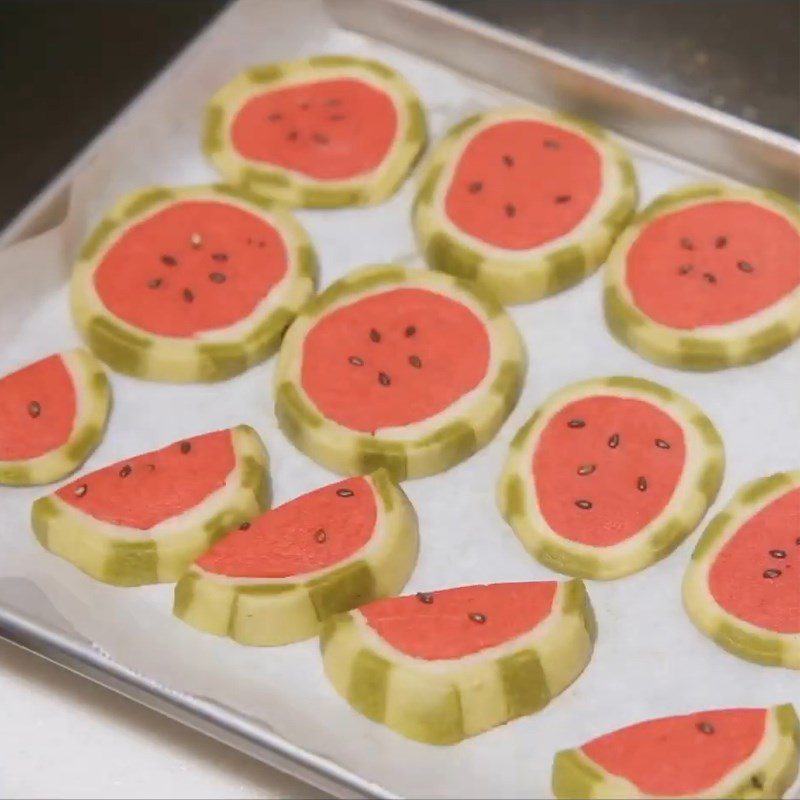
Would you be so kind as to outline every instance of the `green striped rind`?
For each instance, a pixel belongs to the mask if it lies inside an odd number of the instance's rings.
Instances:
[[[643,229],[657,217],[708,201],[729,200],[748,201],[765,207],[781,215],[800,232],[800,210],[792,201],[773,191],[731,187],[720,184],[699,184],[663,195],[641,211],[616,242],[609,256],[605,274],[604,305],[606,322],[615,338],[650,361],[667,366],[696,371],[710,371],[759,362],[786,348],[800,336],[800,287],[774,305],[736,323],[689,330],[671,328],[648,317],[637,307],[627,285],[626,270],[628,252]]]
[[[625,376],[615,376],[603,379],[595,379],[567,386],[547,399],[523,426],[512,441],[506,463],[497,486],[497,499],[499,510],[529,552],[543,564],[556,571],[582,578],[605,580],[620,578],[641,570],[670,554],[697,527],[719,491],[724,471],[724,447],[716,428],[697,406],[668,388],[640,378]],[[603,547],[595,547],[573,541],[560,535],[550,527],[541,514],[536,497],[531,468],[534,448],[550,419],[566,404],[591,395],[619,395],[647,401],[671,416],[682,428],[687,439],[687,467],[691,472],[691,476],[682,478],[675,495],[665,511],[638,533],[618,545]]]
[[[734,496],[728,505],[709,523],[695,548],[683,582],[683,603],[689,616],[697,627],[720,646],[739,657],[761,664],[800,670],[800,633],[780,633],[760,628],[733,615],[719,605],[709,589],[709,575],[712,566],[723,547],[749,519],[766,506],[789,491],[800,486],[800,470],[791,472],[779,473],[745,484]]]
[[[504,304],[529,302],[570,288],[590,275],[603,263],[613,243],[634,212],[638,195],[635,171],[627,154],[598,127],[588,122],[571,116],[530,107],[526,108],[494,110],[469,117],[452,128],[426,160],[413,207],[413,220],[420,247],[431,267],[471,281],[491,292]],[[444,201],[456,163],[471,139],[487,127],[512,119],[531,119],[561,126],[588,139],[601,155],[606,166],[605,184],[595,209],[601,209],[556,244],[546,244],[527,251],[507,250],[488,245],[462,232],[449,220],[444,209]]]
[[[36,500],[32,506],[31,519],[34,534],[42,546],[73,564],[97,580],[119,586],[135,586],[178,580],[193,560],[221,535],[269,507],[270,499],[267,452],[255,431],[247,426],[241,425],[231,430],[237,469],[234,485],[217,491],[226,493],[216,502],[211,504],[205,514],[198,516],[195,508],[187,509],[190,520],[185,527],[173,528],[169,533],[159,532],[159,525],[150,531],[115,533],[115,526],[94,519],[52,494]],[[179,520],[179,516],[169,519],[171,528]]]
[[[314,293],[317,279],[317,259],[307,233],[290,213],[245,189],[216,184],[190,187],[149,187],[121,198],[82,245],[71,279],[71,304],[75,324],[95,355],[118,372],[150,380],[173,382],[213,382],[227,379],[266,359],[278,348],[283,333],[298,311]],[[236,333],[223,329],[204,332],[195,337],[172,337],[156,335],[135,327],[113,314],[102,302],[96,291],[93,277],[106,252],[127,229],[174,203],[189,200],[205,200],[231,203],[263,218],[278,230],[286,245],[289,266],[283,282],[273,290],[278,299],[259,306],[250,316],[236,323]]]
[[[62,361],[70,374],[75,389],[76,409],[76,419],[69,436],[65,442],[46,453],[31,459],[11,460],[0,460],[0,485],[27,486],[49,483],[63,478],[79,467],[95,449],[103,437],[111,405],[111,391],[109,382],[100,363],[84,349],[75,349],[61,354]]]
[[[706,800],[729,798],[733,800],[772,800],[783,797],[797,779],[800,756],[800,725],[795,710],[790,703],[768,709],[765,738],[746,760],[737,764],[715,784],[691,795],[695,798]],[[653,797],[630,781],[603,768],[593,760],[580,748],[557,752],[553,763],[552,780],[553,795],[560,800],[635,800]]]
[[[434,474],[459,463],[484,446],[492,439],[518,400],[526,372],[527,358],[521,338],[513,322],[492,297],[457,279],[427,270],[408,269],[393,265],[381,265],[359,269],[331,285],[305,307],[285,336],[280,355],[275,384],[275,411],[281,429],[298,448],[327,468],[345,474],[363,474],[383,466],[398,480]],[[491,344],[495,367],[475,394],[469,406],[455,414],[442,413],[435,427],[428,426],[416,437],[392,438],[379,432],[369,435],[346,428],[322,416],[301,386],[301,371],[304,340],[309,331],[327,311],[361,298],[367,294],[391,290],[400,286],[410,286],[431,290],[466,304],[484,321]]]
[[[432,662],[408,656],[395,649],[366,624],[363,616],[357,611],[330,617],[322,630],[321,643],[325,672],[337,692],[363,715],[409,738],[426,743],[440,745],[452,744],[514,719],[540,710],[572,683],[588,664],[592,652],[595,632],[593,612],[583,585],[578,580],[561,585],[552,612],[559,619],[543,633],[534,629],[501,645],[464,658]]]
[[[207,106],[201,148],[218,171],[232,184],[246,186],[249,191],[289,206],[322,207],[360,206],[378,204],[396,192],[424,149],[427,141],[427,126],[422,105],[413,88],[396,72],[380,62],[348,56],[324,55],[254,67],[239,74],[216,93]],[[371,172],[347,180],[325,181],[265,162],[246,159],[238,153],[231,140],[230,129],[237,114],[246,102],[255,96],[299,83],[319,81],[342,76],[364,79],[386,92],[395,105],[398,118],[398,129],[394,143],[380,165]]]
[[[194,565],[176,585],[173,612],[179,619],[205,632],[229,637],[243,645],[258,646],[282,645],[318,635],[324,619],[401,590],[409,578],[417,559],[418,537],[416,514],[406,496],[385,471],[380,470],[369,476],[379,510],[379,528],[367,544],[351,559],[342,564],[305,576],[299,575],[294,579],[235,579],[209,573]]]

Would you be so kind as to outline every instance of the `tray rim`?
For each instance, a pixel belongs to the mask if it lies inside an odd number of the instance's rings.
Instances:
[[[206,699],[176,691],[115,662],[81,636],[44,622],[0,601],[0,638],[88,679],[337,797],[394,798],[398,796],[317,754],[300,747],[249,717]],[[497,46],[519,51],[543,64],[548,64],[675,113],[679,116],[744,139],[753,146],[771,149],[800,168],[800,141],[793,138],[601,67],[449,8],[440,7],[426,0],[371,0],[370,14],[380,5],[379,15],[390,9],[456,27],[466,34],[492,41]],[[49,231],[61,221],[55,218],[52,225],[42,226],[43,220],[68,210],[70,183],[113,133],[124,126],[144,103],[213,38],[218,21],[237,12],[239,2],[233,2],[212,17],[201,30],[25,205],[0,232],[0,248]],[[353,30],[363,30],[351,24],[353,9],[360,0],[321,0],[335,24]],[[404,46],[371,30],[368,35],[398,47]],[[680,154],[665,154],[669,158],[681,158]]]

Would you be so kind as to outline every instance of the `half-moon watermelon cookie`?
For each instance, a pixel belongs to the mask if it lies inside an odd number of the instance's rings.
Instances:
[[[111,404],[111,394],[108,380],[100,364],[86,350],[76,349],[47,357],[0,378],[0,484],[26,486],[51,482],[64,477],[83,463],[94,450],[102,438]]]
[[[710,522],[697,545],[683,583],[684,604],[690,617],[699,629],[727,650],[743,658],[763,664],[800,669],[800,471],[776,474],[750,483],[741,488],[726,508]]]
[[[161,449],[145,453],[82,476],[32,504],[32,527],[41,545],[98,580],[122,587],[176,581],[199,554],[233,526],[252,518],[269,505],[268,455],[257,433],[245,424],[179,441]]]
[[[499,510],[528,550],[543,564],[558,571],[584,578],[613,579],[634,573],[667,556],[696,528],[716,496],[724,473],[724,451],[720,436],[708,418],[693,403],[659,384],[633,377],[612,377],[571,384],[548,398],[515,435],[498,487]]]
[[[411,739],[438,745],[451,744],[541,709],[576,680],[590,660],[596,635],[594,615],[583,584],[578,580],[561,583],[550,581],[469,586],[378,600],[353,612],[333,617],[324,628],[321,640],[325,671],[333,686],[357,711]]]
[[[174,382],[215,381],[232,377],[271,355],[297,311],[314,292],[317,260],[305,231],[291,215],[247,193],[220,185],[177,188],[153,187],[122,197],[84,243],[72,275],[71,296],[74,321],[96,355],[117,371],[147,379]]]
[[[293,206],[334,207],[381,203],[397,190],[426,144],[426,124],[422,106],[412,87],[397,72],[377,61],[341,55],[322,55],[309,58],[258,66],[242,72],[217,92],[207,107],[202,149],[229,182],[247,185],[252,191]]]
[[[492,292],[505,304],[533,301],[575,285],[597,269],[636,207],[637,193],[635,174],[627,154],[597,126],[579,119],[533,107],[492,110],[469,117],[452,128],[429,157],[414,206],[413,217],[419,242],[430,266],[473,281]]]
[[[229,637],[242,644],[256,646],[282,645],[317,635],[325,618],[402,589],[410,576],[418,555],[417,515],[401,489],[393,483],[384,469],[367,476],[352,478],[317,489],[268,512],[233,531],[200,557],[175,588],[174,614],[201,631]]]
[[[797,776],[800,734],[797,715],[791,704],[767,708],[742,708],[713,710],[641,722],[602,736],[578,748],[557,753],[553,770],[553,790],[556,797],[565,800],[664,798],[703,798],[710,800],[741,798],[772,800],[783,797]]]
[[[605,273],[605,314],[608,326],[616,338],[647,359],[660,364],[690,370],[713,370],[760,361],[785,348],[800,335],[800,208],[775,192],[715,185],[695,185],[659,197],[635,219],[613,247]]]
[[[301,450],[326,467],[345,474],[361,474],[385,466],[397,480],[434,474],[460,462],[485,445],[496,433],[518,400],[526,368],[525,348],[513,322],[493,299],[477,293],[466,283],[433,271],[387,265],[363,268],[334,283],[305,307],[285,336],[276,375],[276,413],[283,431]]]

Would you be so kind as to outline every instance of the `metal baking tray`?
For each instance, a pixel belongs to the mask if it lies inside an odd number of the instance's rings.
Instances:
[[[637,157],[648,158],[665,174],[679,175],[687,180],[710,174],[776,189],[796,198],[800,195],[800,143],[788,137],[587,64],[569,56],[420,0],[270,0],[271,19],[279,30],[307,24],[352,30],[405,52],[413,53],[503,94],[589,117],[627,140]],[[211,697],[187,693],[117,662],[68,622],[36,584],[25,577],[4,574],[0,568],[0,636],[69,669],[339,797],[396,797],[402,793],[394,786],[276,733],[267,715],[249,716]],[[254,0],[239,0],[224,12],[0,234],[0,245],[11,245],[55,227],[66,214],[73,183],[114,137],[145,115],[152,96],[176,78],[200,69],[210,52],[221,48],[220,32],[226,24],[253,11]],[[530,401],[506,427],[505,440],[531,407]],[[447,793],[447,787],[438,778],[430,793]],[[272,25],[262,33],[268,40]]]

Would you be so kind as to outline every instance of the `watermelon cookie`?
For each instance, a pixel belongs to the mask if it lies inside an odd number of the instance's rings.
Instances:
[[[514,323],[492,299],[476,293],[460,281],[438,273],[387,265],[361,269],[334,283],[303,310],[284,338],[276,378],[276,412],[283,431],[299,448],[326,467],[342,473],[364,473],[383,465],[398,479],[434,474],[458,463],[486,444],[495,434],[518,399],[526,367],[525,349]]]
[[[606,270],[605,313],[610,330],[621,341],[650,361],[689,370],[713,370],[760,361],[785,348],[800,335],[800,209],[789,200],[774,192],[714,185],[696,185],[661,196],[638,216],[613,247]]]
[[[684,603],[690,617],[701,630],[728,651],[746,659],[764,664],[800,669],[800,471],[776,474],[745,485],[722,512],[711,521],[696,547],[683,584]]]
[[[322,55],[306,59],[258,66],[241,73],[217,92],[207,107],[202,149],[229,182],[247,185],[252,191],[294,206],[347,206],[380,203],[396,191],[427,142],[424,113],[415,92],[403,78],[387,66],[372,60],[336,55]]]
[[[70,473],[86,460],[102,438],[111,402],[109,383],[100,364],[85,350],[77,349],[47,357],[0,378],[0,484],[15,485],[31,485],[52,482]]]
[[[252,518],[269,505],[268,457],[260,438],[250,427],[243,425],[186,439],[157,450],[145,453],[82,476],[33,504],[32,523],[34,532],[41,545],[100,581],[123,586],[134,586],[177,580],[200,553],[234,525]]]
[[[182,188],[149,188],[124,197],[114,206],[83,245],[72,277],[71,294],[74,321],[96,355],[120,372],[147,379],[180,382],[221,380],[239,373],[268,356],[277,345],[284,330],[314,290],[317,263],[306,233],[288,213],[224,185]]]
[[[786,704],[770,708],[745,708],[713,710],[641,722],[602,736],[578,748],[557,753],[553,770],[553,790],[556,797],[566,800],[657,798],[705,798],[712,800],[726,798],[781,799],[797,777],[800,727],[793,705]]]
[[[724,464],[723,444],[715,428],[700,409],[673,391],[640,378],[611,377],[572,384],[549,397],[516,434],[498,488],[499,509],[528,550],[545,565],[560,572],[585,578],[612,579],[634,573],[667,556],[695,529],[713,501],[721,483]]]
[[[574,580],[565,583],[549,582],[504,583],[463,587],[379,600],[354,611],[331,618],[324,628],[321,641],[325,671],[333,686],[357,711],[407,737],[431,744],[452,744],[519,717],[540,710],[579,676],[591,658],[596,631],[593,612],[582,582]]]
[[[532,107],[495,110],[471,116],[452,128],[429,158],[414,206],[413,216],[419,242],[430,266],[474,281],[493,292],[502,303],[522,303],[554,294],[578,283],[597,269],[635,208],[637,196],[635,174],[628,156],[599,128],[582,120]]]
[[[202,631],[229,637],[242,644],[258,646],[281,645],[318,635],[322,621],[331,615],[401,590],[412,572],[419,551],[416,515],[405,495],[382,469],[368,476],[352,478],[317,489],[240,526],[205,553],[175,587],[174,615]]]

